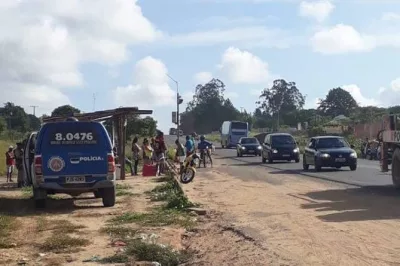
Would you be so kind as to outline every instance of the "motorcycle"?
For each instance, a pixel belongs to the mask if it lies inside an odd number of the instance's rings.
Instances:
[[[194,178],[196,173],[196,166],[198,159],[199,161],[200,156],[198,153],[194,153],[186,157],[183,163],[180,168],[180,182],[184,184],[190,183]]]
[[[201,164],[202,162],[205,169],[207,164],[211,164],[212,167],[212,161],[211,161],[209,156],[211,156],[211,148],[207,147],[204,149],[200,150],[200,160],[198,165],[199,169],[201,166]]]

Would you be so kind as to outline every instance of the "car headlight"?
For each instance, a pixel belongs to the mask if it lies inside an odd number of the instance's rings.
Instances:
[[[247,149],[245,147],[241,147],[242,151],[243,150]]]
[[[296,147],[293,151],[294,153],[298,153],[299,151],[298,147],[297,149]]]
[[[350,157],[355,158],[357,158],[357,154],[358,153],[354,152],[350,154]]]
[[[260,146],[258,146],[257,149],[260,150],[263,148]]]
[[[274,153],[278,153],[278,151],[274,149],[273,152]]]
[[[330,155],[326,153],[322,153],[321,155],[320,153],[320,157],[325,158],[329,158],[330,156]]]

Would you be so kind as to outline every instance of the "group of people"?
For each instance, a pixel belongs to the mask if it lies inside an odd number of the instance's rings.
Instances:
[[[156,137],[149,140],[148,138],[144,138],[142,145],[139,145],[138,141],[138,137],[134,137],[131,148],[132,153],[133,165],[131,169],[134,176],[138,175],[138,167],[139,161],[142,157],[144,164],[156,164],[157,171],[156,175],[160,175],[164,173],[165,166],[165,162],[167,147],[165,143],[164,136],[163,132],[158,131]]]
[[[200,151],[200,152],[204,151],[208,148],[213,148],[215,147],[211,143],[206,140],[204,135],[200,136],[200,140],[197,145],[197,148],[196,146],[196,142],[197,134],[193,133],[191,136],[187,135],[185,145],[181,144],[178,139],[174,142],[177,146],[176,151],[176,159],[182,164],[186,157],[187,157],[193,154],[196,150],[196,149]],[[206,154],[209,156],[211,162],[212,164],[212,160],[210,154]]]
[[[13,176],[15,167],[18,171],[17,177],[17,181],[18,187],[22,187],[24,183],[24,178],[23,157],[24,159],[23,150],[23,144],[20,142],[18,142],[15,149],[13,146],[9,146],[9,147],[5,154],[6,162],[6,182],[13,182],[12,178]]]

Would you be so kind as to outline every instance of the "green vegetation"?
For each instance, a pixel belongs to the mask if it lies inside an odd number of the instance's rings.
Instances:
[[[156,187],[148,193],[154,201],[164,201],[163,205],[153,208],[150,212],[144,213],[136,213],[128,212],[110,219],[105,227],[101,229],[101,232],[110,235],[111,237],[120,239],[127,244],[124,252],[110,257],[105,258],[100,262],[105,263],[127,263],[131,257],[138,261],[154,261],[158,262],[162,265],[169,265],[174,266],[186,262],[193,254],[189,251],[174,251],[172,247],[161,245],[153,242],[149,243],[135,238],[134,236],[139,233],[139,230],[129,227],[132,224],[148,227],[157,227],[171,225],[175,225],[186,228],[192,228],[196,223],[187,211],[187,208],[194,206],[183,193],[179,185],[172,176],[166,177],[166,182]]]
[[[138,261],[142,261],[157,262],[164,266],[176,266],[186,262],[192,257],[192,253],[187,251],[175,251],[170,247],[157,244],[153,243],[146,243],[139,240],[128,240],[126,250],[121,254],[117,254],[113,256],[105,258],[101,261],[104,263],[125,263],[129,261],[129,257],[134,257]]]
[[[131,188],[132,187],[126,184],[117,184],[116,187],[116,196],[132,196],[135,194],[130,191]]]
[[[385,108],[370,106],[363,107],[358,105],[349,92],[339,87],[330,89],[325,97],[320,100],[318,108],[312,109],[304,109],[306,97],[301,92],[296,83],[281,79],[275,80],[270,88],[265,88],[260,94],[260,99],[255,105],[254,111],[240,110],[236,109],[228,99],[224,97],[225,84],[220,80],[213,79],[207,83],[197,85],[193,100],[188,103],[185,112],[181,114],[181,127],[185,133],[195,132],[206,135],[210,141],[220,142],[219,134],[215,134],[220,128],[223,121],[228,120],[234,120],[247,121],[252,129],[252,135],[259,131],[279,131],[296,128],[299,122],[304,127],[307,123],[307,130],[303,130],[297,138],[302,149],[310,136],[327,134],[329,126],[335,126],[342,130],[342,134],[352,144],[359,148],[360,140],[355,139],[353,134],[356,124],[369,123],[382,120],[382,116],[391,112],[400,114],[400,106]],[[366,136],[370,134],[370,130],[360,133]],[[377,132],[373,132],[371,138]]]
[[[17,222],[19,222],[13,217],[4,215],[0,215],[0,249],[5,248],[9,248],[13,247],[12,240],[11,236],[13,231],[17,226]]]
[[[78,233],[80,228],[81,230],[85,226],[74,224],[67,220],[49,220],[43,216],[39,216],[36,221],[36,229],[38,233],[46,231],[51,231],[51,235],[45,239],[43,243],[40,244],[39,248],[44,252],[54,252],[58,253],[65,252],[71,252],[76,250],[77,248],[85,246],[89,244],[89,240],[85,239],[81,237],[76,237],[69,235],[74,233]]]

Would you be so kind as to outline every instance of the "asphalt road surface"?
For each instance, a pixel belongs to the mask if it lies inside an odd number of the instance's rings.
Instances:
[[[358,160],[358,167],[356,171],[351,171],[347,166],[340,169],[323,168],[321,172],[315,172],[314,168],[311,165],[308,171],[303,170],[302,165],[302,159],[299,163],[289,162],[275,162],[271,164],[267,163],[263,164],[260,156],[250,156],[236,157],[236,149],[217,149],[215,153],[216,158],[224,159],[226,160],[235,161],[234,165],[239,165],[253,167],[265,167],[276,170],[275,173],[290,174],[301,176],[305,176],[327,180],[345,184],[360,186],[381,186],[392,185],[391,177],[390,174],[380,172],[379,162],[361,159]]]
[[[340,169],[323,168],[321,172],[316,173],[312,165],[308,171],[302,170],[302,160],[298,163],[290,162],[275,162],[271,164],[261,162],[261,157],[248,156],[236,157],[236,149],[221,149],[219,144],[216,144],[217,149],[214,155],[216,159],[222,159],[227,160],[228,164],[232,166],[264,167],[274,169],[276,174],[280,173],[285,174],[297,175],[299,178],[304,177],[317,178],[322,180],[326,180],[349,185],[364,186],[391,186],[392,184],[390,173],[383,173],[380,171],[379,162],[361,159],[358,160],[358,167],[356,171],[352,171],[347,167]],[[174,145],[174,141],[176,140],[176,136],[169,136],[168,134],[165,138],[168,145]],[[253,175],[246,175],[246,178],[251,179]],[[186,138],[181,137],[182,144]],[[243,173],[243,169],[239,172]]]

